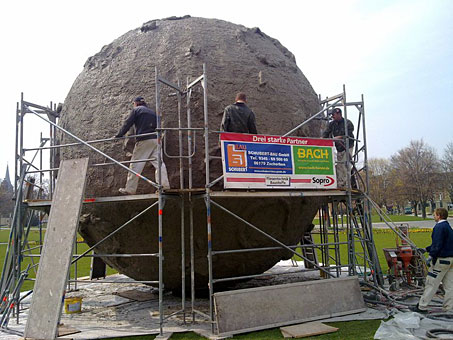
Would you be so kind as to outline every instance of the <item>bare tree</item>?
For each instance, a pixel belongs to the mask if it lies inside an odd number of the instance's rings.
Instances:
[[[384,205],[388,207],[388,204],[392,202],[391,191],[391,169],[390,162],[388,159],[380,158],[373,158],[368,160],[369,188],[370,194],[374,201],[381,207]]]
[[[442,166],[444,174],[444,186],[449,195],[450,201],[452,204],[453,202],[453,142],[449,142],[451,143],[448,143],[444,150],[444,154],[442,160]]]
[[[434,194],[440,190],[440,166],[438,158],[433,148],[428,145],[422,140],[411,141],[409,146],[400,150],[390,158],[394,169],[396,178],[403,186],[408,198],[416,209],[417,203],[421,203],[422,216],[426,218],[426,206],[428,202],[434,199]]]

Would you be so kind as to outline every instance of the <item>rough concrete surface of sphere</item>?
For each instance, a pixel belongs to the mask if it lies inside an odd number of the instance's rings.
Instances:
[[[61,115],[60,125],[85,141],[110,137],[116,134],[130,111],[134,96],[143,96],[150,107],[155,108],[155,66],[158,70],[159,76],[183,87],[201,75],[205,63],[207,76],[207,103],[209,118],[209,153],[215,156],[220,156],[218,136],[215,132],[219,130],[224,108],[234,102],[236,92],[246,92],[249,107],[255,112],[258,134],[282,135],[319,110],[317,96],[308,81],[297,66],[293,54],[277,41],[256,28],[250,28],[215,19],[187,17],[150,21],[120,37],[88,59],[66,98]],[[316,199],[298,198],[237,198],[217,201],[235,213],[288,245],[297,244],[311,223],[319,204]],[[128,202],[85,205],[79,231],[91,246],[148,206],[150,202]],[[97,253],[156,253],[158,249],[157,211],[155,207],[138,218],[99,247]],[[276,245],[232,216],[212,206],[213,250],[253,248]],[[164,282],[167,289],[174,289],[181,286],[181,270],[180,203],[177,199],[167,198],[163,215]],[[290,258],[291,252],[280,250],[271,252],[239,253],[215,256],[213,262],[215,278],[249,275],[263,272],[280,260]],[[117,166],[90,167],[86,192],[86,197],[116,196],[126,180],[126,171]],[[208,275],[207,258],[206,208],[203,199],[194,202],[195,274],[197,287],[205,287]],[[143,280],[157,280],[158,261],[155,257],[109,258],[104,259],[108,264],[134,279]],[[159,93],[163,128],[178,127],[178,109],[176,91],[163,85]],[[198,131],[195,135],[195,155],[193,161],[193,187],[205,188],[204,138]],[[192,92],[190,106],[192,127],[203,127],[203,89],[198,85]],[[127,162],[126,146],[119,141],[96,144],[99,149],[118,160]],[[62,159],[89,156],[92,164],[107,162],[103,157],[84,148],[72,147],[61,151]],[[180,187],[179,159],[164,156],[172,189]],[[163,141],[166,155],[178,155],[178,132],[167,131]],[[314,121],[295,132],[294,136],[320,136],[320,123]],[[214,180],[222,174],[221,160],[213,158],[210,162],[210,179]],[[151,193],[156,189],[140,180],[138,193]],[[183,126],[187,126],[187,109],[185,96],[181,110]],[[154,169],[148,164],[142,175],[154,180]],[[186,256],[188,260],[188,205],[186,201]],[[184,151],[187,154],[187,134],[183,133]],[[187,160],[184,160],[185,187],[187,185]],[[60,135],[61,142],[73,142],[70,137]],[[185,270],[189,279],[190,265],[186,260]],[[213,189],[221,190],[221,182]]]

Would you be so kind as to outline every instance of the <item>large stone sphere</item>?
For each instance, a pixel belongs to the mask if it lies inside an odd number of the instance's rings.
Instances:
[[[139,95],[144,97],[150,107],[155,108],[155,66],[161,77],[183,87],[201,75],[206,63],[209,122],[209,153],[214,156],[220,156],[217,131],[220,125],[224,107],[233,102],[238,91],[247,93],[249,107],[255,112],[259,134],[282,135],[319,110],[317,95],[296,64],[293,54],[277,41],[255,28],[250,28],[215,19],[186,17],[150,21],[120,37],[88,59],[66,98],[61,114],[60,125],[85,141],[111,137],[116,134],[130,110],[132,99]],[[318,200],[310,198],[239,198],[215,199],[220,204],[288,245],[296,245],[311,223],[319,204]],[[80,230],[87,243],[92,245],[150,205],[151,201],[128,201],[85,205]],[[97,253],[156,253],[158,249],[158,224],[157,209],[153,208],[98,247]],[[181,286],[181,200],[174,197],[167,197],[163,217],[164,280],[166,289],[174,289]],[[253,248],[277,245],[231,215],[213,205],[212,214],[213,250]],[[291,257],[291,253],[284,250],[214,255],[213,268],[215,278],[249,275],[263,272],[280,260]],[[203,198],[194,200],[194,231],[195,275],[197,287],[206,287],[208,273],[207,256],[206,208]],[[116,196],[126,180],[126,171],[114,165],[90,167],[86,191],[86,197]],[[106,263],[132,278],[140,280],[157,280],[158,262],[156,257],[113,258],[104,258]],[[163,86],[160,92],[163,128],[178,127],[178,111],[177,98],[173,89]],[[193,160],[194,166],[193,187],[205,188],[204,138],[200,131],[196,135],[196,152]],[[203,127],[203,90],[197,85],[192,94],[190,107],[193,127]],[[89,156],[92,164],[105,163],[109,161],[85,147],[71,147],[61,151],[61,159]],[[123,142],[94,144],[99,149],[120,161],[129,160]],[[164,156],[172,188],[179,188],[180,182],[179,159]],[[186,276],[190,279],[189,250],[189,204],[185,198],[184,205],[186,258],[185,267]],[[178,155],[178,132],[168,131],[165,136],[166,155]],[[315,121],[294,132],[294,136],[320,136],[320,123]],[[222,174],[221,159],[215,158],[210,161],[211,181]],[[187,126],[186,96],[182,96],[181,119],[183,126]],[[156,189],[141,180],[138,193],[151,193]],[[154,180],[154,169],[148,164],[142,175]],[[183,161],[184,173],[184,187],[188,182],[187,159]],[[63,143],[74,141],[61,133],[59,137]],[[184,152],[187,153],[187,134],[183,133]],[[222,190],[221,181],[213,190]]]

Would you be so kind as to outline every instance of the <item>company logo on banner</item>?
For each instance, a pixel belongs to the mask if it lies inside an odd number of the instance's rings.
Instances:
[[[221,146],[225,188],[311,188],[323,188],[330,189],[337,187],[333,151],[333,140],[289,137],[241,134],[233,133],[221,133]]]

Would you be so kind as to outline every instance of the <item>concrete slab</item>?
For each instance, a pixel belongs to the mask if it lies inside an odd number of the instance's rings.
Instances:
[[[253,331],[337,316],[351,314],[365,311],[366,307],[361,294],[359,282],[357,277],[320,280],[313,282],[304,282],[223,292],[214,294],[214,300],[218,330],[219,335],[228,335]]]
[[[47,339],[55,339],[57,334],[57,326],[60,318],[63,296],[68,275],[79,218],[85,186],[88,163],[88,158],[63,160],[60,165],[58,179],[49,216],[42,254],[40,259],[39,268],[34,288],[34,292],[25,330],[24,338]]]

